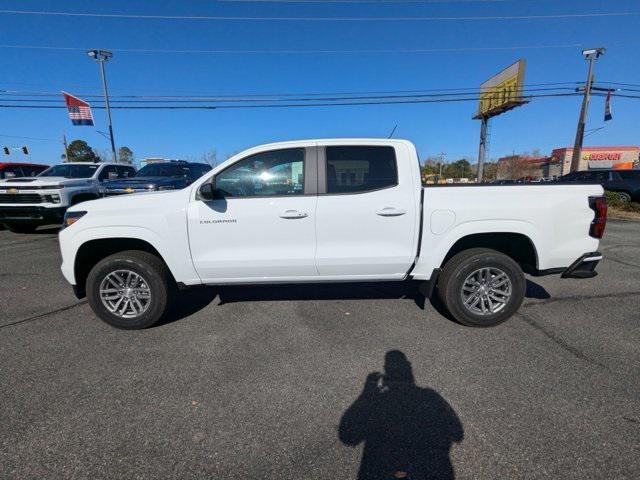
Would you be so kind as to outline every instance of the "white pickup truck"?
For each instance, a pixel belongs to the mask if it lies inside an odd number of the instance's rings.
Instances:
[[[60,236],[63,273],[79,298],[86,295],[96,315],[114,327],[133,329],[148,327],[158,321],[171,305],[176,290],[195,285],[413,280],[423,282],[420,289],[427,297],[435,290],[452,316],[464,325],[483,327],[495,325],[509,318],[520,306],[526,291],[523,271],[533,275],[560,274],[564,277],[588,278],[595,275],[595,267],[602,256],[597,250],[605,228],[607,204],[599,185],[508,185],[422,186],[418,158],[414,145],[406,140],[334,139],[287,142],[259,146],[239,153],[182,190],[139,194],[82,203],[68,210]]]
[[[35,177],[13,178],[0,181],[0,223],[4,223],[10,230],[20,233],[28,233],[34,231],[39,225],[54,224],[61,224],[64,214],[68,207],[85,201],[100,198],[102,194],[102,182],[120,178],[127,178],[135,174],[135,170],[132,166],[112,163],[70,162],[50,167]]]

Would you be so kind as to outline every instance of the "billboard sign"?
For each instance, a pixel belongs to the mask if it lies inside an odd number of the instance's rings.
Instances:
[[[525,60],[521,59],[500,72],[482,84],[480,88],[480,96],[478,112],[474,118],[478,119],[496,116],[509,110],[527,103],[522,97],[525,69]]]

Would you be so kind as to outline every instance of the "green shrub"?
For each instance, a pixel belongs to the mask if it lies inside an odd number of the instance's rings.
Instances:
[[[606,190],[605,195],[607,199],[608,206],[611,208],[620,210],[624,211],[635,212],[640,213],[640,203],[632,202],[626,202],[621,199],[615,192],[607,191]]]

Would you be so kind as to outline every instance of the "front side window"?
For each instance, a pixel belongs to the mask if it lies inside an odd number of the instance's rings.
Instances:
[[[116,167],[118,174],[118,178],[121,179],[125,179],[134,176],[135,172],[135,170],[131,167],[121,166],[117,166],[119,167]]]
[[[99,168],[99,164],[88,164],[84,165],[76,164],[63,164],[51,167],[38,175],[44,177],[54,177],[77,178],[91,178]]]
[[[241,160],[216,176],[216,189],[220,190],[225,196],[232,197],[275,196],[304,195],[304,161],[305,151],[301,148],[297,149],[285,149],[260,153]]]
[[[627,180],[640,180],[640,170],[620,170],[619,173],[622,179]]]
[[[355,193],[376,190],[391,187],[397,185],[397,170],[395,152],[394,147],[384,146],[338,146],[334,147],[326,147],[326,159],[327,193]]]
[[[118,178],[118,175],[117,170],[115,166],[106,166],[102,171],[99,176],[99,180],[113,180]]]
[[[208,165],[202,164],[197,164],[193,163],[195,164],[190,164],[190,178],[195,180],[195,179],[199,178],[211,169],[212,168]]]

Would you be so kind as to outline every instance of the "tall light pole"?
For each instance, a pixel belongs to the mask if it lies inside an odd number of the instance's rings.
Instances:
[[[99,63],[101,76],[103,87],[108,122],[109,134],[113,157],[113,161],[117,163],[117,157],[112,125],[112,121],[109,100],[107,82],[105,72],[104,63],[110,59],[113,55],[111,51],[103,50],[87,50],[87,55],[95,60]]]
[[[580,114],[578,122],[570,169],[570,173],[579,170],[586,120],[593,82],[593,70],[595,62],[599,57],[605,53],[605,48],[595,48],[582,50],[582,54],[589,63],[588,72]]]

